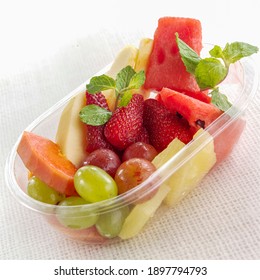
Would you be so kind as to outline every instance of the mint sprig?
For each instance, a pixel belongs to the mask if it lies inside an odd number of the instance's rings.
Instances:
[[[214,46],[214,48],[209,52],[211,56],[222,59],[227,67],[231,64],[236,62],[242,58],[245,57],[250,56],[255,53],[258,52],[258,47],[242,42],[234,42],[230,44],[228,43],[226,44],[223,50],[222,50],[220,46]]]
[[[201,59],[198,54],[183,41],[180,39],[179,38],[178,33],[176,33],[176,41],[179,48],[179,51],[181,55],[181,58],[185,66],[187,71],[192,74],[195,74],[195,70]]]
[[[145,80],[145,74],[143,70],[136,72],[131,66],[127,66],[120,70],[115,79],[109,76],[104,74],[99,76],[95,76],[91,78],[89,84],[86,85],[87,92],[91,94],[95,94],[105,90],[112,89],[115,91],[116,99],[116,103],[115,107],[120,107],[127,106],[131,99],[133,90],[137,90],[144,84]],[[113,113],[109,111],[96,105],[86,105],[80,112],[80,120],[86,124],[96,126],[105,124],[110,118]]]
[[[214,89],[210,92],[211,98],[212,96],[211,102],[221,110],[223,111],[227,111],[232,105],[228,100],[227,96],[219,92],[219,88],[218,87]]]
[[[197,66],[196,66],[194,75],[195,75],[196,80],[201,90],[210,89],[210,88],[214,89],[216,85],[217,85],[222,81],[224,80],[227,75],[228,71],[227,67],[222,64],[220,60],[218,60],[218,59],[213,57],[209,58],[201,59]]]
[[[223,50],[220,46],[216,45],[209,51],[210,57],[202,59],[198,54],[183,41],[179,37],[177,32],[176,35],[176,42],[178,46],[181,58],[186,68],[187,72],[191,73],[196,78],[197,83],[201,90],[212,89],[211,94],[213,99],[210,101],[220,109],[225,111],[232,105],[224,94],[220,93],[218,86],[226,77],[228,73],[230,64],[234,63],[243,58],[251,55],[259,51],[258,47],[242,42],[227,43]]]
[[[123,91],[129,90],[128,89],[128,87],[132,78],[136,72],[135,71],[131,66],[128,66],[124,68],[117,74],[115,82],[115,88],[118,94],[119,94]]]
[[[137,89],[138,89],[144,84],[145,80],[145,74],[143,70],[142,70],[137,73],[132,67],[128,65],[124,68],[120,70],[115,79],[104,74],[100,76],[96,76],[92,78],[91,77],[90,83],[86,85],[87,90],[90,94],[94,94],[104,90],[111,89],[115,89],[116,98],[121,99],[124,93],[130,91]],[[123,105],[126,106],[127,104]]]
[[[102,91],[115,88],[115,80],[112,78],[108,76],[103,74],[104,75],[92,77],[89,84],[86,85],[87,91],[91,94],[93,94]]]
[[[105,124],[110,118],[112,114],[113,113],[107,110],[106,109],[94,104],[93,104],[83,107],[79,114],[80,116],[81,121],[88,125],[97,126]]]

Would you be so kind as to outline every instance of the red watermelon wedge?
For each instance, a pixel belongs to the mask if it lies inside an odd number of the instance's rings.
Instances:
[[[179,91],[208,103],[210,102],[210,97],[205,94],[206,93],[201,92],[194,77],[186,71],[186,69],[181,59],[176,41],[176,31],[179,35],[180,40],[181,39],[199,54],[202,48],[202,33],[201,24],[199,20],[189,18],[169,17],[164,17],[159,19],[157,28],[154,35],[154,39],[153,48],[148,63],[144,88],[149,89],[154,89],[159,91],[164,87],[170,88]]]
[[[169,110],[174,113],[178,113],[188,121],[190,126],[195,128],[196,130],[202,127],[203,128],[207,127],[211,123],[220,116],[223,112],[212,104],[208,104],[179,92],[167,88],[163,88],[158,95],[157,100],[163,104]]]

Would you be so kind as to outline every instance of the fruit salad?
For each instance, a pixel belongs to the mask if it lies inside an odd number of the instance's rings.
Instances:
[[[86,88],[75,95],[67,102],[60,115],[55,138],[51,139],[30,131],[24,131],[17,147],[17,152],[27,170],[28,181],[26,188],[26,194],[40,205],[47,205],[51,215],[46,215],[49,223],[68,236],[91,243],[106,243],[115,240],[132,238],[140,232],[162,204],[173,207],[191,191],[215,165],[226,158],[238,140],[245,126],[245,121],[238,117],[234,119],[228,112],[233,109],[232,103],[222,90],[222,84],[228,76],[232,65],[237,65],[237,61],[258,51],[257,47],[241,42],[228,43],[224,48],[216,45],[211,47],[207,57],[201,57],[202,43],[202,28],[199,20],[190,18],[164,17],[159,19],[153,39],[147,38],[141,39],[139,47],[127,46],[118,54],[111,66],[107,71],[88,80]]]

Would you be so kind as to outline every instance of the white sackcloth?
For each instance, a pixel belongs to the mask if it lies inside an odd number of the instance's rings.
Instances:
[[[205,178],[201,185],[196,189],[174,209],[166,211],[162,208],[146,227],[143,232],[131,240],[105,246],[83,244],[67,239],[53,230],[37,215],[18,203],[10,194],[4,181],[4,167],[7,156],[12,146],[23,129],[39,115],[107,64],[111,62],[117,52],[125,45],[138,40],[146,34],[143,30],[134,29],[130,32],[114,31],[104,26],[96,32],[80,34],[56,48],[52,53],[26,64],[17,65],[13,71],[5,71],[1,66],[0,87],[0,127],[1,135],[0,158],[1,181],[0,210],[0,259],[260,259],[260,185],[259,173],[260,113],[260,90],[258,89],[257,96],[247,110],[247,124],[246,129],[234,151],[230,157]],[[159,13],[154,19],[153,26],[156,26],[157,18],[164,15]],[[194,18],[200,16],[194,11]],[[211,38],[207,33],[207,40]],[[213,29],[214,23],[210,22]],[[169,11],[170,15],[175,11]],[[193,16],[191,12],[187,16]]]

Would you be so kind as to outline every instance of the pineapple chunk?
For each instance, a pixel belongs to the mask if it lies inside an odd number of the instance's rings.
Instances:
[[[119,235],[120,238],[125,239],[131,238],[138,234],[142,229],[146,223],[154,214],[170,190],[170,187],[166,184],[162,184],[156,194],[149,200],[143,203],[136,205],[126,219],[120,232]]]
[[[216,163],[216,155],[214,151],[214,145],[212,136],[208,133],[204,133],[204,135],[197,139],[203,131],[201,128],[194,136],[196,145],[190,150],[187,149],[187,156],[197,148],[205,141],[209,143],[183,165],[168,179],[161,185],[158,191],[149,201],[136,205],[126,219],[120,232],[119,237],[123,239],[127,239],[133,237],[139,233],[150,218],[152,217],[163,201],[169,206],[173,206],[187,195],[202,179]],[[168,145],[168,147],[155,157],[152,163],[158,168],[160,167],[180,151],[185,145],[185,144],[176,138]]]
[[[216,155],[214,151],[214,144],[212,136],[207,132],[203,137],[196,140],[196,146],[190,152],[194,151],[197,147],[205,141],[209,141],[209,143],[197,153],[181,167],[167,180],[167,184],[171,187],[171,191],[168,194],[164,201],[165,204],[171,207],[175,205],[197,186],[198,184],[214,165],[216,162]],[[203,131],[201,128],[194,136],[195,140]]]
[[[169,160],[186,145],[177,138],[175,138],[167,147],[166,149],[165,149],[154,158],[152,162],[155,166],[157,169],[167,162]]]
[[[124,223],[121,231],[119,237],[123,239],[127,239],[133,237],[139,233],[147,222],[152,217],[163,201],[171,189],[167,183],[163,183],[160,187],[156,194],[149,200],[143,203],[136,205],[126,219]],[[181,149],[186,145],[176,138],[169,145],[166,152],[162,152],[158,155],[155,158],[152,162],[155,166],[157,168],[161,167],[168,160]]]

